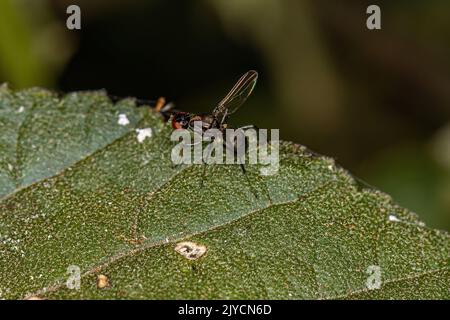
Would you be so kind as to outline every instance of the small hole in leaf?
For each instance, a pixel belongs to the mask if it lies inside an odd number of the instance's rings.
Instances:
[[[105,288],[110,286],[108,277],[102,274],[101,274],[97,276],[97,287],[101,289]]]
[[[206,246],[200,245],[193,242],[179,242],[175,247],[175,251],[176,251],[180,254],[186,258],[190,260],[195,260],[199,258],[205,254],[207,249]]]

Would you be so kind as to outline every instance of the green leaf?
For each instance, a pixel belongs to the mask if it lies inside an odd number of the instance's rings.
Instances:
[[[112,104],[103,92],[73,93],[61,98],[50,92],[38,89],[13,92],[3,86],[0,94],[0,297],[10,299],[39,297],[48,298],[124,299],[129,298],[180,298],[323,299],[340,298],[449,299],[449,236],[446,232],[429,229],[412,213],[396,205],[387,195],[377,191],[359,188],[352,177],[329,158],[314,155],[301,146],[286,142],[280,143],[280,169],[278,175],[260,176],[258,166],[248,166],[245,176],[237,165],[207,166],[204,187],[200,187],[203,169],[201,165],[173,166],[170,159],[173,144],[170,140],[171,128],[158,113],[147,107],[136,107],[131,98]],[[152,128],[152,136],[138,142],[136,129]],[[76,289],[73,273],[67,273],[77,267],[81,270],[80,288]],[[118,122],[125,114],[130,123]]]

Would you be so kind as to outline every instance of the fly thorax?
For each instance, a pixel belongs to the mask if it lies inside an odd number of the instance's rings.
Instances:
[[[193,117],[192,117],[190,121],[190,127],[193,128],[195,122],[201,122],[202,131],[205,131],[211,128],[213,121],[214,118],[212,116],[206,115],[197,115]]]

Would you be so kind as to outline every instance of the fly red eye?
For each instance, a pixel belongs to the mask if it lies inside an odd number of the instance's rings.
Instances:
[[[190,117],[191,116],[187,113],[183,112],[178,112],[173,116],[172,123],[172,127],[175,129],[187,129],[189,125]]]

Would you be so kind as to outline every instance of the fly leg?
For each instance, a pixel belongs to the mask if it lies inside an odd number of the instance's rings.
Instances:
[[[245,166],[243,162],[238,160],[242,173],[244,176],[246,180],[249,187],[254,195],[256,199],[258,199],[258,195],[249,178],[247,174],[247,172]],[[225,150],[229,150],[230,151],[234,154],[236,155],[237,152],[234,145],[230,146],[229,142],[225,140],[224,142],[224,146]],[[244,157],[245,159],[245,154]]]
[[[244,164],[240,164],[241,169],[243,174],[246,179],[249,186],[256,199],[258,199],[258,195],[250,180],[247,175],[247,170],[246,172],[245,166]]]
[[[207,155],[206,158],[203,162],[203,167],[200,184],[200,186],[202,189],[204,185],[204,181],[206,174],[206,168],[208,164],[209,157],[211,152],[212,144],[210,144],[206,147],[205,151],[207,151]]]
[[[160,113],[164,118],[165,121],[168,121],[173,113],[177,111],[175,110],[174,109],[174,105],[172,102],[166,103],[166,101],[164,97],[159,97],[157,100],[155,105],[154,108],[155,111]]]
[[[259,129],[257,126],[253,125],[247,125],[236,129],[238,130],[242,130],[244,131],[250,129],[255,129],[257,132]],[[248,183],[251,187],[251,183],[250,181],[246,175],[246,170],[244,164],[241,164],[241,169],[244,174],[246,177]],[[266,194],[270,203],[272,203],[272,202],[268,188],[266,185],[265,192]],[[256,178],[257,179],[261,181],[261,183],[264,183],[261,179],[259,175],[257,175]],[[247,136],[245,141],[246,143],[246,150],[248,146],[247,143],[247,138],[248,138]],[[255,197],[258,198],[256,194],[255,193]]]
[[[166,103],[166,101],[164,97],[159,97],[154,108],[156,112],[165,113],[173,109],[174,106],[173,103]]]

